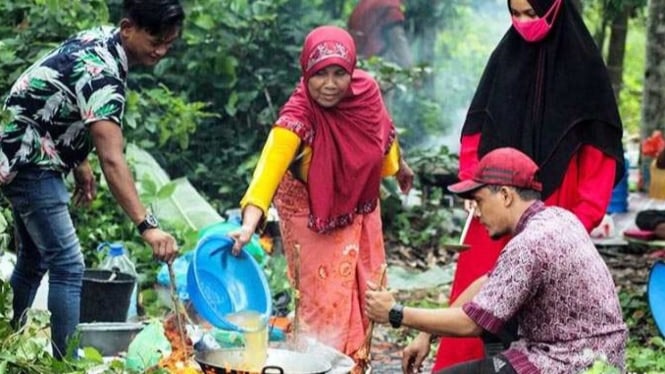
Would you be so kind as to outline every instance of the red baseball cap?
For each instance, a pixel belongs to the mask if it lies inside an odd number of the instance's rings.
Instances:
[[[479,162],[473,176],[470,180],[465,180],[449,186],[448,190],[456,194],[464,195],[486,185],[510,186],[538,191],[542,191],[542,185],[537,179],[536,175],[539,169],[537,165],[525,154],[514,148],[505,147],[496,149],[486,154]]]

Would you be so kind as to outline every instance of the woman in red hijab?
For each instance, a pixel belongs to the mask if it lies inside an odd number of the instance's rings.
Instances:
[[[379,189],[382,176],[396,175],[402,191],[407,192],[412,187],[413,173],[400,157],[393,124],[384,105],[377,82],[367,73],[356,68],[356,53],[353,39],[345,30],[331,26],[315,28],[306,38],[300,57],[302,78],[288,101],[281,110],[279,118],[270,133],[254,173],[253,179],[241,203],[243,214],[243,227],[232,235],[236,241],[234,252],[239,251],[264,219],[273,197],[280,219],[280,227],[291,281],[298,285],[298,334],[312,337],[353,357],[362,346],[369,322],[364,313],[364,296],[367,280],[378,281],[385,258],[379,204]]]
[[[513,24],[490,57],[471,104],[462,130],[459,178],[469,179],[481,157],[496,148],[511,147],[519,149],[539,165],[543,185],[543,199],[546,204],[559,206],[574,212],[589,232],[600,223],[607,209],[613,187],[623,176],[622,124],[605,64],[580,15],[569,0],[507,0]],[[463,291],[479,286],[473,282],[491,270],[507,240],[491,240],[478,219],[473,219],[465,241],[471,248],[460,254],[450,299],[454,305],[462,305],[473,294]],[[442,338],[434,366],[435,371],[463,362],[481,358],[485,354],[481,340],[476,338]],[[419,367],[429,348],[429,336],[421,334],[412,345],[406,348],[404,358]]]

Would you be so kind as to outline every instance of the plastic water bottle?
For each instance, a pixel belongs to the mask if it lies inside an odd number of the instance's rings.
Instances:
[[[127,317],[127,321],[133,321],[138,318],[137,307],[137,292],[138,275],[134,264],[127,255],[123,244],[118,242],[113,243],[103,242],[96,248],[100,251],[108,247],[109,251],[108,256],[103,260],[99,267],[100,269],[113,270],[132,275],[136,279],[132,293],[128,310]]]

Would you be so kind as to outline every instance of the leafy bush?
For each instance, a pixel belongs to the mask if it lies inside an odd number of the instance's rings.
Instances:
[[[406,155],[407,161],[417,175],[415,185],[422,193],[419,204],[403,204],[401,194],[393,180],[387,180],[383,185],[388,194],[382,201],[382,215],[385,237],[387,242],[394,241],[408,247],[424,250],[430,248],[437,248],[445,243],[451,242],[451,237],[460,231],[460,225],[453,222],[453,215],[452,204],[444,196],[444,185],[437,185],[433,178],[443,175],[456,175],[457,157],[449,153],[445,146],[438,149],[426,150],[418,150]]]
[[[25,325],[16,331],[11,325],[12,311],[12,301],[13,295],[11,287],[8,283],[0,279],[0,373],[14,374],[71,373],[84,373],[90,368],[102,363],[102,356],[95,349],[86,349],[83,356],[76,360],[72,360],[72,352],[78,345],[78,339],[73,339],[69,344],[67,358],[61,361],[56,360],[45,350],[51,344],[47,334],[49,326],[49,313],[45,311],[31,310],[27,313]]]
[[[650,310],[646,300],[646,294],[643,289],[639,291],[622,291],[619,296],[625,321],[629,330],[629,338],[626,351],[626,368],[628,372],[665,372],[665,343],[661,337],[654,336],[657,332]]]

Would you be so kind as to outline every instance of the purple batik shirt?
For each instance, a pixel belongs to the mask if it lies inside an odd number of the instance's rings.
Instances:
[[[517,373],[577,373],[591,366],[595,360],[603,358],[610,364],[622,370],[624,366],[624,349],[627,334],[613,280],[606,265],[594,246],[581,222],[571,213],[559,207],[546,207],[539,201],[530,206],[520,219],[513,238],[502,251],[487,281],[473,300],[462,307],[465,313],[482,328],[496,334],[508,319],[517,317],[519,338],[503,354],[509,361]]]

